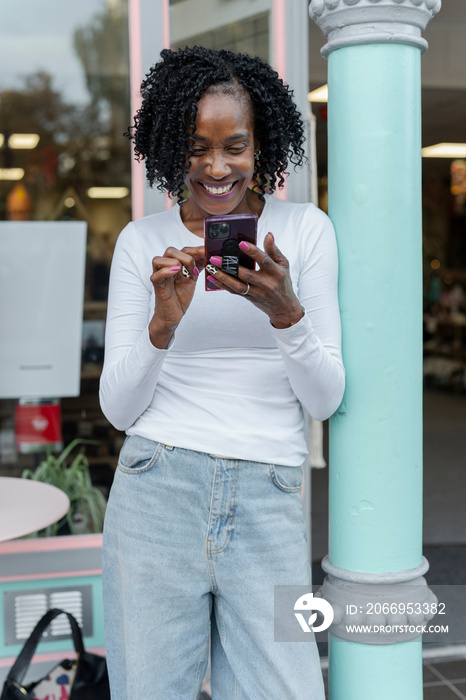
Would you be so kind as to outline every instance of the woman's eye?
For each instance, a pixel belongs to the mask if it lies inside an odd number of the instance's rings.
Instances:
[[[192,152],[194,156],[200,156],[206,153],[205,149],[198,149],[194,148]]]
[[[236,147],[231,147],[229,150],[229,152],[234,154],[238,154],[242,153],[245,149],[245,146],[234,146]]]

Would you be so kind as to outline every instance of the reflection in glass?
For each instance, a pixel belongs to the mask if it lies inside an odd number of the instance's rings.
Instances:
[[[203,7],[204,11],[199,13],[199,3],[194,0],[171,0],[170,24],[171,44],[173,48],[197,45],[213,49],[223,49],[239,52],[244,52],[254,56],[259,56],[266,61],[271,60],[269,55],[271,10],[272,3],[263,1],[253,6],[251,3],[235,3],[235,11],[232,16],[232,3],[226,3],[222,0],[204,0]]]
[[[129,103],[128,0],[84,0],[67,6],[65,14],[60,0],[49,0],[46,13],[42,4],[32,0],[22,0],[16,3],[2,3],[0,10],[0,220],[86,220],[88,224],[88,256],[86,290],[86,300],[106,300],[108,271],[115,240],[119,232],[130,219],[130,145],[122,135],[130,122]],[[125,196],[94,199],[87,195],[92,188],[119,188]]]
[[[96,444],[88,446],[87,456],[92,466],[92,478],[106,493],[113,477],[113,458],[118,450],[119,436],[104,420],[98,405],[97,391],[102,362],[102,330],[104,323],[110,263],[116,238],[131,217],[131,145],[122,135],[130,125],[129,83],[128,0],[81,0],[75,3],[65,3],[61,0],[1,0],[0,5],[0,220],[33,221],[86,221],[88,230],[84,315],[85,324],[93,323],[93,335],[85,334],[82,351],[81,396],[62,399],[63,440],[66,445],[76,438],[97,438]],[[15,400],[0,400],[0,473],[19,477],[24,468],[35,468],[34,455],[18,454],[15,447]],[[96,192],[113,194],[113,198],[96,198],[88,195]],[[58,323],[53,337],[59,342],[63,324]],[[48,274],[38,264],[38,277]]]

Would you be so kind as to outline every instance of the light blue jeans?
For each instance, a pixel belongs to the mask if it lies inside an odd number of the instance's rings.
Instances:
[[[211,629],[211,681],[213,700],[324,700],[324,690],[316,642],[274,642],[274,585],[309,585],[311,576],[300,492],[302,468],[241,461],[167,446],[133,435],[124,442],[110,495],[104,530],[104,609],[106,646],[113,700],[197,700],[207,664]]]

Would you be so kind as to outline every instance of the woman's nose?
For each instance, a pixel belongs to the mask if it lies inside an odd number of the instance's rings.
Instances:
[[[206,169],[208,174],[215,178],[219,179],[230,173],[231,170],[224,153],[220,150],[216,151],[212,151],[210,155],[210,161],[208,164]]]

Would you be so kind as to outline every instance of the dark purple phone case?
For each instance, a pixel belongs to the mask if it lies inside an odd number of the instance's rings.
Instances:
[[[211,256],[215,255],[222,256],[222,248],[226,240],[233,239],[239,242],[243,240],[257,245],[257,224],[258,218],[256,214],[249,213],[245,214],[205,217],[204,224],[204,232],[206,256],[205,261],[208,265]],[[230,235],[226,238],[213,239],[208,237],[208,224],[226,222],[230,224]],[[239,260],[239,264],[252,270],[255,270],[255,262],[241,250]],[[205,287],[206,291],[222,291],[207,279],[208,272],[206,271],[205,280]]]

